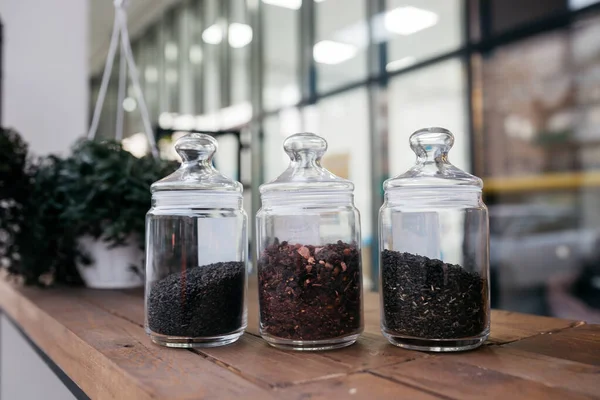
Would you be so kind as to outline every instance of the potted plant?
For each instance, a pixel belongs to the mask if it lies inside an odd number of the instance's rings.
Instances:
[[[142,285],[141,272],[144,242],[145,214],[150,207],[150,184],[175,170],[174,163],[157,160],[148,157],[136,158],[115,142],[80,141],[73,147],[71,155],[65,158],[50,156],[28,163],[21,163],[23,190],[18,199],[11,202],[19,205],[13,212],[18,222],[15,229],[0,237],[0,249],[5,249],[9,272],[23,277],[27,284],[45,284],[52,281],[75,284],[83,282],[90,287],[101,288],[124,288]]]
[[[65,191],[66,203],[61,219],[68,224],[77,237],[80,251],[92,260],[92,265],[86,265],[84,258],[77,263],[79,272],[88,286],[99,288],[119,288],[141,286],[142,281],[139,267],[143,260],[145,223],[144,216],[150,206],[150,184],[173,171],[173,165],[147,157],[137,158],[122,148],[120,143],[113,141],[100,142],[84,140],[74,146],[71,156],[66,159],[60,174],[60,186]]]

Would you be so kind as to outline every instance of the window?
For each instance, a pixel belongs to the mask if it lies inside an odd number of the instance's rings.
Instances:
[[[301,115],[299,109],[295,108],[281,110],[277,115],[265,118],[263,123],[264,131],[263,158],[263,175],[266,182],[273,180],[281,174],[291,161],[283,149],[283,142],[287,136],[300,132],[302,129]]]
[[[253,38],[253,34],[252,29],[248,23],[246,12],[246,5],[244,1],[234,0],[230,0],[230,11],[231,19],[229,22],[229,49],[231,56],[231,103],[235,104],[248,101],[250,100],[249,70],[250,54],[250,45]]]
[[[204,49],[203,60],[205,71],[203,86],[204,90],[203,102],[204,106],[203,113],[209,113],[218,111],[221,105],[220,86],[220,70],[219,66],[221,53],[220,54],[221,47],[223,23],[219,17],[219,11],[220,0],[204,0],[204,28],[202,34],[202,39],[205,44]]]
[[[148,30],[140,40],[140,61],[138,67],[141,82],[143,82],[144,94],[151,120],[157,121],[160,113],[159,102],[159,59],[158,36],[157,28],[153,27]]]
[[[513,28],[516,28],[543,18],[566,11],[567,3],[565,0],[545,0],[541,2],[537,0],[492,0],[490,9],[492,17],[491,25],[493,33],[501,33]]]
[[[599,18],[579,22],[570,32],[556,31],[499,48],[483,64],[484,99],[484,120],[487,127],[485,145],[485,177],[503,177],[584,171],[599,168],[600,135],[597,128],[600,117],[600,43],[597,39],[600,33]]]
[[[299,8],[287,8],[273,5],[263,2],[262,7],[263,11],[264,29],[263,33],[264,47],[264,85],[262,89],[264,106],[265,110],[274,110],[284,106],[291,106],[297,104],[301,97],[299,83],[299,34]]]
[[[203,12],[200,1],[201,0],[197,0],[188,4],[189,12],[189,44],[188,53],[184,56],[189,58],[191,69],[191,80],[188,84],[193,92],[193,114],[200,115],[203,113],[204,96],[204,89],[203,74],[205,66],[205,45],[202,39],[203,27],[204,29]]]
[[[381,39],[388,39],[388,62],[386,66],[387,72],[394,72],[443,53],[460,48],[463,42],[462,32],[463,28],[462,14],[464,5],[462,0],[387,0],[386,12],[378,22]]]
[[[567,29],[553,31],[500,47],[483,60],[483,116],[484,126],[483,145],[484,188],[490,213],[491,247],[491,267],[500,285],[497,301],[500,308],[566,317],[574,312],[570,305],[555,300],[558,282],[566,288],[562,295],[585,301],[585,294],[571,292],[565,276],[582,279],[581,271],[594,266],[586,262],[599,259],[600,223],[598,177],[600,173],[600,48],[600,18],[596,16],[576,21]],[[589,308],[581,301],[582,312]]]
[[[179,54],[180,50],[178,40],[176,11],[171,9],[163,18],[161,25],[161,52],[160,56],[163,61],[164,65],[162,80],[163,82],[163,92],[161,92],[161,112],[179,112],[179,82],[180,78],[179,61]]]
[[[598,3],[599,0],[569,0],[569,8],[574,10],[582,8]]]
[[[324,92],[365,79],[367,74],[368,27],[366,21],[366,5],[364,0],[328,0],[315,3],[316,13],[316,42],[313,48],[313,57],[317,67],[318,92]]]
[[[454,59],[395,77],[390,81],[389,88],[389,164],[390,175],[394,176],[404,172],[414,164],[416,157],[409,145],[409,136],[417,130],[425,127],[438,126],[448,129],[456,136],[455,144],[449,155],[450,161],[458,167],[465,170],[470,170],[469,151],[469,134],[467,130],[467,121],[465,86],[462,61]]]

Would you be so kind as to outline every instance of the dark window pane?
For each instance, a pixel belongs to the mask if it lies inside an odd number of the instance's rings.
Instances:
[[[500,33],[519,26],[557,13],[566,12],[567,8],[567,0],[561,0],[492,0],[490,9],[492,17],[492,27],[494,33]]]

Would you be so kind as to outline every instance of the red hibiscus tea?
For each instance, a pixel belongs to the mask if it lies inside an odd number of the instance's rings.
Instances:
[[[354,333],[362,327],[360,254],[355,244],[350,244],[340,241],[322,246],[291,244],[276,240],[274,244],[267,246],[261,255],[258,264],[260,312],[262,333],[284,339],[308,341],[326,340]]]

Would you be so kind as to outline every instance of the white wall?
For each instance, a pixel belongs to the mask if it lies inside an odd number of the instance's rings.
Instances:
[[[74,141],[86,132],[88,120],[88,12],[88,0],[0,0],[0,17],[4,26],[2,117],[3,126],[16,128],[29,143],[31,151],[39,155],[67,150]]]

